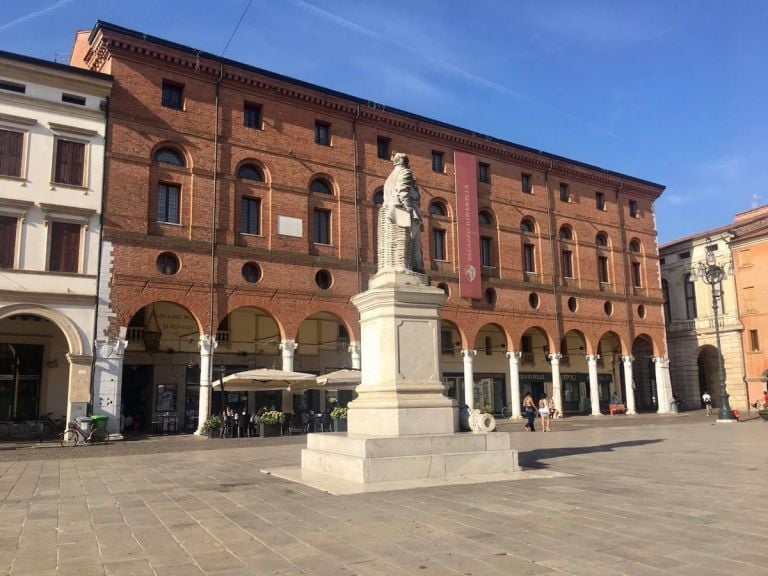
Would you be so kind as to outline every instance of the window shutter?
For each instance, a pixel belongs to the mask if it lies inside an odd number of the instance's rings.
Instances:
[[[0,174],[10,176],[21,177],[21,165],[23,142],[23,134],[16,132],[4,130],[0,130]]]
[[[14,263],[15,241],[15,236],[17,224],[17,219],[12,217],[4,216],[0,216],[0,268],[12,268]]]

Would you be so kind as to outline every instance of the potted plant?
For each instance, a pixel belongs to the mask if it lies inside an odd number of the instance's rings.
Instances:
[[[280,436],[282,433],[282,424],[286,421],[285,413],[275,410],[265,412],[259,417],[260,427],[260,437],[269,437]]]
[[[340,407],[336,406],[331,412],[330,416],[334,423],[334,431],[341,432],[347,432],[347,421],[348,411],[347,407]]]
[[[217,436],[222,427],[222,418],[216,415],[212,415],[207,418],[204,422],[201,428],[201,433],[206,434],[211,438],[213,438]]]

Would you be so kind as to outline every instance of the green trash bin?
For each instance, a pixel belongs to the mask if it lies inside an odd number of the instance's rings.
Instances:
[[[90,418],[94,428],[98,428],[102,429],[106,431],[107,429],[107,424],[109,417],[104,415],[92,415]]]

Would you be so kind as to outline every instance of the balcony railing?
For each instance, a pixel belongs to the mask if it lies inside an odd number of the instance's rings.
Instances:
[[[667,328],[667,332],[685,332],[714,330],[715,326],[715,320],[714,316],[685,320],[674,320],[669,322]],[[737,314],[733,313],[718,316],[718,325],[719,329],[736,328],[741,327],[741,323]]]
[[[128,341],[138,341],[142,340],[143,334],[145,327],[128,327],[126,333],[126,337]]]
[[[525,352],[523,353],[522,354],[522,363],[525,365],[534,365],[535,363],[534,357],[534,353],[529,353]]]

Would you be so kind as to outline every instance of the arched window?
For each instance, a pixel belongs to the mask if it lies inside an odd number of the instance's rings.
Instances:
[[[183,167],[185,167],[185,161],[183,156],[177,151],[171,148],[160,148],[155,152],[154,159],[155,162],[160,163]]]
[[[526,218],[521,221],[520,228],[521,232],[528,234],[531,234],[535,233],[535,225],[534,221],[530,218]]]
[[[640,243],[637,239],[633,239],[629,244],[629,248],[630,252],[635,253],[639,253],[640,251]]]
[[[486,210],[479,211],[478,218],[479,224],[484,225],[489,225],[493,224],[493,218],[490,212]]]
[[[447,216],[447,210],[445,204],[439,201],[433,201],[429,206],[429,214],[433,216],[439,216],[443,217]]]
[[[261,182],[265,181],[264,175],[262,171],[258,166],[251,164],[245,164],[239,168],[237,175],[239,179],[249,180]]]
[[[572,229],[568,226],[565,225],[560,228],[559,234],[559,238],[562,240],[570,241],[574,238],[573,237]]]
[[[596,244],[597,246],[606,247],[608,246],[608,237],[606,233],[605,232],[601,232],[597,234],[596,239]]]
[[[373,199],[373,203],[376,207],[377,206],[383,205],[384,199],[384,197],[383,190],[377,190],[374,194]]]
[[[319,193],[323,194],[332,195],[333,193],[332,189],[329,183],[323,179],[317,178],[311,182],[310,189],[311,192]]]

